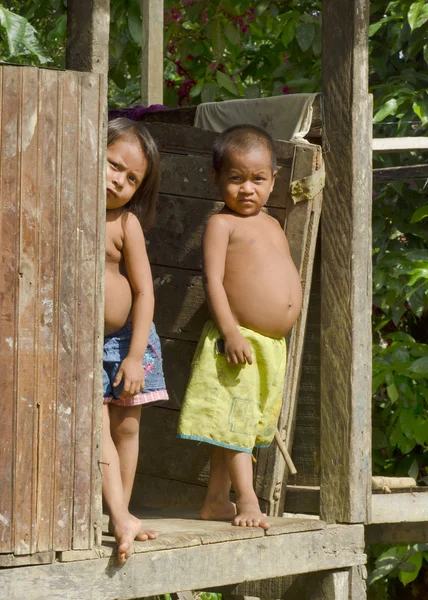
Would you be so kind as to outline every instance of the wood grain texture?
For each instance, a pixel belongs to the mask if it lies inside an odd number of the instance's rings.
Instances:
[[[109,40],[110,6],[109,0],[69,0],[67,8],[67,34],[66,57],[66,68],[70,70],[108,74],[109,56]]]
[[[326,134],[330,150],[325,154],[326,168],[326,181],[322,225],[322,319],[321,342],[321,501],[321,517],[329,521],[352,522],[367,522],[370,509],[371,485],[371,271],[371,153],[366,150],[371,147],[371,127],[372,113],[371,100],[367,92],[368,62],[368,32],[369,0],[330,0],[323,9],[323,85]]]
[[[428,521],[423,522],[382,523],[370,524],[365,527],[366,544],[379,544],[398,545],[403,544],[428,543]]]
[[[282,433],[289,452],[292,452],[303,351],[313,266],[321,208],[322,192],[312,200],[300,202],[296,205],[289,199],[286,208],[285,232],[289,241],[291,254],[302,280],[303,298],[301,314],[288,337],[287,344],[287,365],[282,409],[277,428]],[[282,513],[284,504],[284,493],[286,481],[286,465],[277,445],[273,445],[267,450],[261,450],[257,453],[258,461],[255,471],[256,491],[259,496],[268,502],[267,513],[274,515]],[[306,177],[316,170],[321,169],[322,161],[320,149],[312,146],[296,146],[291,177],[293,181]]]
[[[372,508],[371,523],[389,523],[416,522],[423,522],[428,521],[428,490],[419,493],[407,492],[399,492],[391,494],[372,494]]]
[[[214,214],[220,212],[224,204],[220,202],[181,196],[160,195],[157,207],[157,212],[154,227],[146,234],[148,253],[151,264],[177,267],[183,269],[202,269],[202,236],[208,219]],[[283,225],[286,215],[285,208],[269,207],[266,211]]]
[[[380,181],[387,182],[396,180],[400,180],[425,179],[428,177],[428,166],[425,164],[418,164],[420,165],[400,166],[394,167],[378,168],[373,170],[373,179],[376,183]]]
[[[317,570],[333,570],[365,563],[363,526],[349,526],[331,526],[322,530],[261,537],[214,543],[154,552],[135,553],[125,568],[118,566],[113,557],[99,559],[28,567],[0,572],[0,585],[7,599],[15,600],[30,596],[34,600],[61,598],[66,588],[68,600],[105,598],[122,600],[192,589],[204,589],[233,584],[243,580],[251,581],[263,578],[271,578],[310,572],[316,566]]]
[[[96,459],[99,446],[101,405],[100,376],[101,349],[102,323],[98,317],[103,303],[95,301],[96,294],[102,297],[103,268],[99,255],[104,247],[104,230],[100,223],[105,221],[104,179],[100,169],[104,170],[104,85],[98,75],[86,75],[33,68],[0,67],[2,118],[0,125],[2,144],[1,167],[0,256],[1,329],[0,354],[4,395],[0,400],[0,413],[4,430],[0,452],[0,552],[8,556],[6,563],[19,565],[46,562],[55,550],[70,548],[73,541],[89,548],[94,542],[95,512],[101,516],[100,484]],[[85,517],[77,518],[80,506]],[[78,151],[80,143],[88,155]]]
[[[17,208],[19,197],[18,179],[19,167],[18,130],[19,114],[16,109],[20,102],[19,90],[20,80],[19,69],[14,67],[6,69],[0,67],[1,97],[0,121],[1,125],[1,153],[0,204],[1,244],[0,295],[0,329],[1,333],[0,348],[0,364],[3,385],[0,397],[0,415],[3,433],[0,448],[0,515],[0,552],[14,552],[14,477],[16,426],[16,386],[17,349],[18,275],[19,212]]]
[[[158,0],[141,0],[142,26],[141,69],[141,103],[146,106],[154,104],[163,104],[164,64],[164,50],[163,46],[164,20],[163,3]]]

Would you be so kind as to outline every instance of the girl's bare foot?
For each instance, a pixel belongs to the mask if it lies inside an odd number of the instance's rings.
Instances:
[[[124,563],[131,555],[133,551],[133,544],[134,540],[143,541],[156,538],[158,534],[153,530],[144,530],[140,521],[138,518],[128,513],[128,514],[121,518],[114,521],[110,519],[108,528],[109,532],[115,537],[118,547],[118,559],[119,563]]]
[[[235,518],[233,520],[233,525],[237,526],[260,527],[266,530],[270,528],[270,525],[266,516],[266,514],[261,512],[258,502],[254,503],[254,502],[237,501],[236,506],[237,510]]]
[[[236,506],[229,499],[221,498],[213,498],[207,496],[203,505],[200,511],[200,518],[204,520],[209,520],[232,521],[236,514]]]

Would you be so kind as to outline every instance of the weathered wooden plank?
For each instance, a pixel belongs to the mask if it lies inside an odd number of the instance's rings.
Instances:
[[[38,282],[39,288],[38,305],[37,362],[38,452],[37,513],[37,551],[46,552],[52,548],[54,484],[54,469],[55,461],[51,459],[55,454],[55,392],[56,372],[55,355],[58,335],[56,314],[57,304],[57,283],[51,275],[57,271],[58,251],[56,247],[60,189],[60,182],[58,176],[58,155],[57,138],[58,116],[58,73],[50,70],[39,70],[39,89],[40,107],[38,132],[39,159],[38,164],[38,203],[39,219],[38,236]]]
[[[420,165],[402,166],[379,168],[373,170],[373,178],[375,182],[384,181],[402,180],[425,179],[428,177],[428,166],[425,164],[418,164]]]
[[[181,154],[207,154],[211,157],[213,142],[218,134],[214,132],[203,130],[199,128],[182,125],[172,125],[168,123],[155,122],[151,123],[144,123],[157,143],[160,151]],[[296,145],[294,142],[276,141],[274,143],[277,161],[280,166],[291,166]]]
[[[100,187],[98,168],[99,136],[99,118],[100,104],[94,101],[94,95],[99,97],[100,81],[98,74],[82,74],[79,80],[81,91],[81,111],[78,135],[79,139],[79,178],[77,190],[75,211],[77,216],[78,244],[76,260],[79,266],[76,283],[76,316],[78,313],[78,323],[75,328],[76,394],[74,417],[75,440],[74,453],[73,518],[73,549],[91,548],[93,544],[92,509],[92,479],[95,473],[92,454],[94,403],[102,404],[100,394],[94,395],[94,361],[100,358],[95,352],[97,331],[94,325],[98,299],[96,295],[97,290],[94,284],[97,275],[96,268],[98,250],[98,222]]]
[[[5,568],[20,567],[22,566],[33,565],[50,564],[55,562],[55,552],[51,550],[52,551],[38,552],[26,555],[4,554],[0,554],[0,569]]]
[[[141,0],[142,20],[142,34],[141,77],[141,98],[142,104],[148,106],[152,104],[163,104],[164,62],[163,35],[164,21],[163,0]]]
[[[211,176],[212,160],[210,156],[192,156],[179,154],[161,153],[161,179],[160,190],[161,194],[200,198],[206,200],[219,201],[219,194]],[[269,199],[268,206],[273,207],[285,207],[289,191],[291,171],[290,167],[284,166],[280,170],[276,179],[274,189]],[[162,198],[159,198],[158,211],[162,205]]]
[[[0,244],[2,268],[0,270],[0,329],[1,333],[0,354],[0,369],[2,376],[2,393],[0,397],[0,420],[2,424],[2,439],[0,447],[0,552],[10,552],[14,551],[13,534],[14,452],[14,441],[16,433],[15,420],[16,343],[17,311],[17,269],[19,222],[18,180],[17,175],[19,164],[18,125],[18,115],[15,107],[19,105],[19,69],[14,67],[0,68],[1,101],[0,122],[1,127],[0,184]]]
[[[150,261],[153,264],[177,267],[184,269],[202,269],[202,253],[201,249],[202,235],[206,224],[211,215],[218,213],[223,207],[223,203],[179,196],[161,195],[158,203],[155,224],[147,235],[148,252]],[[284,208],[270,208],[266,211],[283,225],[286,212]]]
[[[297,408],[297,404],[302,358],[304,347],[304,339],[310,295],[310,289],[321,207],[322,194],[318,193],[313,200],[300,202],[295,205],[292,200],[287,199],[285,231],[290,245],[290,251],[301,278],[303,291],[303,301],[300,317],[288,337],[287,346],[287,366],[282,409],[278,425],[278,430],[282,433],[290,454],[292,449]],[[277,445],[273,444],[268,450],[258,452],[259,461],[255,470],[257,496],[269,501],[268,514],[280,514],[283,510],[283,486],[286,482],[286,465]],[[311,146],[297,146],[295,154],[291,179],[298,180],[308,176],[323,165],[320,150]]]
[[[69,0],[67,7],[67,34],[66,57],[66,68],[70,70],[82,71],[107,74],[109,62],[109,40],[110,6],[109,0]]]
[[[37,348],[35,342],[37,328],[36,317],[36,294],[38,294],[37,269],[37,234],[38,216],[37,181],[37,148],[38,78],[38,69],[20,69],[20,78],[18,108],[19,120],[18,128],[20,159],[19,176],[19,214],[20,218],[19,253],[17,269],[19,302],[18,307],[16,406],[15,467],[15,484],[14,488],[15,554],[29,554],[34,552],[36,544],[35,518],[37,463],[37,408],[35,390],[35,368]]]
[[[59,79],[59,105],[62,109],[59,116],[58,139],[58,171],[61,183],[60,220],[58,224],[58,238],[59,256],[58,275],[59,283],[56,312],[58,332],[57,365],[57,382],[55,403],[56,417],[54,525],[54,546],[56,550],[68,549],[71,541],[73,506],[74,432],[74,420],[76,380],[76,352],[77,302],[76,298],[77,240],[78,223],[76,216],[76,206],[78,206],[77,183],[79,176],[79,161],[78,144],[81,98],[78,73],[70,72]]]
[[[319,514],[319,500],[320,492],[319,487],[311,486],[292,485],[288,484],[285,499],[285,511],[292,513],[296,513],[311,514],[315,515]]]
[[[389,494],[372,494],[372,512],[371,523],[386,523],[419,522],[428,521],[428,489],[426,492],[416,493],[409,492]]]
[[[360,565],[349,568],[349,600],[366,600],[367,596],[367,588],[366,584],[367,576],[367,570],[365,565]]]
[[[367,92],[369,0],[330,0],[323,8],[323,83],[325,126],[329,142],[329,152],[325,154],[326,174],[322,227],[322,290],[321,375],[321,517],[327,521],[354,522],[366,522],[370,511],[371,485],[371,318],[371,155],[367,151],[371,146],[372,113],[371,100]]]
[[[372,146],[373,152],[379,152],[383,153],[390,152],[402,152],[428,150],[428,137],[393,137],[391,138],[374,138],[372,141]]]
[[[46,566],[23,567],[16,570],[7,570],[0,572],[0,585],[8,599],[15,600],[30,596],[33,600],[61,597],[66,588],[68,600],[85,598],[126,599],[192,589],[206,589],[236,583],[240,581],[279,577],[311,571],[315,565],[318,570],[333,570],[365,563],[364,546],[364,531],[361,525],[349,526],[331,526],[322,530],[202,545],[159,552],[135,553],[124,569],[107,558],[69,563],[58,563]]]
[[[428,522],[424,522],[380,523],[367,525],[365,528],[366,544],[383,544],[398,545],[403,544],[428,543]]]
[[[186,389],[190,372],[191,363],[196,347],[196,343],[182,340],[174,340],[161,338],[162,350],[164,373],[169,397],[169,401],[165,404],[166,408],[173,409],[180,409]]]
[[[185,482],[185,483],[175,480],[162,478],[145,474],[141,475],[137,472],[131,500],[131,510],[135,512],[142,509],[156,507],[157,509],[166,508],[175,508],[179,509],[184,506],[195,510],[199,510],[203,504],[206,494],[206,487],[201,485],[196,485]],[[147,446],[145,451],[150,452]]]
[[[154,281],[156,306],[155,311],[155,320],[159,335],[163,337],[193,341],[198,341],[200,334],[209,314],[205,301],[202,283],[202,275],[200,271],[184,270],[152,265],[152,272]]]
[[[161,407],[148,407],[143,412],[140,430],[140,455],[137,469],[138,477],[144,478],[146,476],[163,478],[191,484],[206,485],[208,480],[209,468],[209,458],[210,448],[208,444],[202,444],[192,443],[187,440],[178,439],[176,436],[178,424],[179,412]],[[155,452],[150,450],[156,448]]]

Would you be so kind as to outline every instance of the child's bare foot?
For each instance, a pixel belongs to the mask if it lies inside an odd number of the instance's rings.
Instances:
[[[261,512],[258,502],[241,502],[236,503],[237,511],[236,515],[233,521],[233,525],[237,526],[260,527],[266,530],[270,528],[270,525],[266,516],[266,514]]]
[[[211,498],[207,497],[200,511],[200,518],[204,520],[212,520],[231,521],[236,516],[236,506],[229,499],[221,498]]]
[[[111,534],[115,537],[118,547],[118,559],[119,563],[124,563],[131,555],[133,551],[133,544],[134,540],[141,541],[145,541],[156,538],[158,534],[153,530],[144,530],[140,521],[138,518],[128,513],[125,517],[114,522],[110,518],[108,529],[110,534]]]

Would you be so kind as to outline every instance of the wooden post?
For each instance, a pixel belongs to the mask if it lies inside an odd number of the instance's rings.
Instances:
[[[163,98],[163,0],[141,0],[142,17],[143,25],[142,58],[141,87],[141,92],[142,104],[148,106],[152,104],[162,104]]]
[[[107,76],[109,61],[109,35],[110,13],[110,0],[69,0],[67,12],[67,32],[66,69],[106,74]]]
[[[371,98],[368,93],[368,36],[369,0],[326,0],[323,4],[323,84],[325,127],[324,131],[326,176],[322,224],[321,422],[321,518],[331,522],[367,522],[370,510],[371,488],[371,194],[371,127],[372,115]]]

